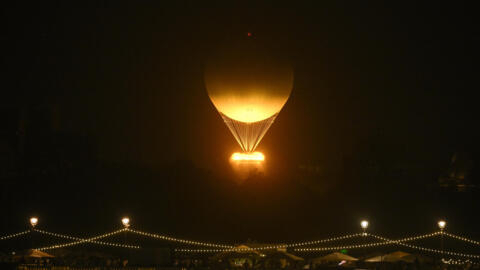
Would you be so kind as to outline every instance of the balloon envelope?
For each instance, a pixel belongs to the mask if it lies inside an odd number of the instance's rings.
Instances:
[[[205,81],[207,90],[211,100],[219,112],[234,120],[249,123],[260,121],[271,117],[279,112],[285,104],[288,99],[292,89],[293,83],[293,73],[292,69],[289,65],[275,57],[270,55],[269,51],[261,47],[255,46],[257,44],[247,42],[225,51],[221,52],[207,64],[205,75]]]
[[[221,51],[207,63],[205,74],[205,82],[208,94],[212,102],[218,111],[244,151],[253,152],[273,122],[275,118],[287,101],[292,90],[293,82],[293,70],[282,58],[274,55],[271,50],[260,45],[253,40],[247,40]]]

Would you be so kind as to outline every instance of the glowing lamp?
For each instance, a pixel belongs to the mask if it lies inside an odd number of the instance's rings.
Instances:
[[[245,153],[241,153],[235,152],[237,153],[232,154],[231,159],[234,161],[244,161],[261,162],[265,160],[265,156],[260,152]]]
[[[130,226],[130,221],[128,217],[123,217],[125,218],[121,218],[123,219],[121,220],[124,227],[127,228]]]
[[[230,160],[230,164],[236,176],[235,179],[239,181],[239,183],[254,175],[262,175],[265,171],[265,157],[263,153],[259,152],[236,152],[231,155]]]
[[[446,222],[443,220],[442,220],[438,222],[438,227],[441,229],[439,230],[444,230],[446,226]]]
[[[368,228],[369,224],[369,222],[365,220],[363,220],[363,222],[362,220],[360,224],[362,228],[364,230],[366,230]]]
[[[38,223],[38,218],[36,217],[31,217],[30,219],[30,223],[32,227],[35,227]]]

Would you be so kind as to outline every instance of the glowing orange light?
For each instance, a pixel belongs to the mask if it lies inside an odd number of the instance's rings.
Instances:
[[[445,229],[446,225],[446,222],[443,220],[442,220],[438,222],[438,225],[440,229],[441,230]]]
[[[124,227],[127,228],[130,226],[130,219],[127,217],[123,217],[125,218],[121,218],[123,219],[121,220]]]
[[[205,84],[209,97],[244,152],[231,155],[231,161],[253,161],[249,163],[258,163],[264,160],[263,154],[254,152],[260,142],[289,98],[293,85],[293,69],[283,55],[257,42],[243,40],[221,49],[205,64]],[[247,32],[247,36],[254,37],[252,32]]]
[[[240,122],[251,123],[267,119],[279,113],[289,98],[293,87],[293,80],[294,76],[292,67],[284,61],[276,60],[268,55],[269,51],[253,49],[247,46],[245,49],[234,49],[217,56],[207,63],[205,71],[205,83],[208,94],[212,102],[218,111],[230,118]]]
[[[30,223],[32,227],[35,227],[38,223],[38,218],[36,217],[31,217],[30,219]]]
[[[232,154],[231,159],[235,161],[260,161],[260,162],[265,160],[265,156],[261,152],[243,153],[239,153],[237,152]]]
[[[248,37],[251,37],[252,35],[251,31],[250,33],[249,31],[247,34]]]

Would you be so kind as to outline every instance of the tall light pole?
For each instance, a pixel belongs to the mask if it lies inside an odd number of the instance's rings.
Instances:
[[[31,227],[30,233],[31,231],[30,238],[32,248],[33,250],[34,245],[34,241],[32,232],[34,231],[35,227],[38,223],[38,218],[34,216],[29,219]]]
[[[439,220],[437,224],[440,230],[441,240],[441,252],[442,258],[443,260],[444,250],[444,231],[446,227],[446,221],[442,220]]]
[[[366,244],[366,237],[368,234],[367,235],[367,231],[369,224],[370,223],[366,220],[362,220],[360,223],[360,225],[362,229],[363,232],[362,235],[364,238],[364,239],[363,243]],[[363,251],[364,249],[364,254],[365,258],[364,261],[366,258],[366,249],[364,246]]]
[[[127,233],[128,229],[130,226],[130,219],[127,217],[123,217],[121,221],[123,226],[124,226],[124,244],[127,245]],[[128,264],[128,253],[130,252],[126,251],[127,262]]]
[[[123,217],[121,221],[123,226],[124,226],[124,243],[126,246],[127,238],[127,231],[130,226],[130,219],[127,217]]]

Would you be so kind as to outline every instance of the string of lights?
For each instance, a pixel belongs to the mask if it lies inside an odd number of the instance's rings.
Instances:
[[[320,240],[305,242],[281,245],[275,245],[259,247],[252,247],[247,250],[260,250],[273,249],[294,247],[302,245],[305,245],[329,242],[351,238],[358,236],[365,236],[369,234],[363,233],[354,234]],[[296,251],[302,252],[317,251],[328,251],[344,249],[354,249],[359,248],[372,247],[393,244],[388,242],[376,242],[374,243],[352,245],[335,246],[325,247],[301,248],[293,249]],[[177,249],[174,251],[180,252],[207,253],[227,251],[227,249]],[[440,232],[433,233],[417,236],[404,238],[396,241],[412,241],[432,237],[440,234]],[[236,248],[228,249],[228,251],[241,251],[246,249],[243,247],[241,248]]]
[[[360,245],[349,245],[343,247],[356,248],[369,247],[399,243],[412,241],[429,238],[442,234],[460,240],[473,244],[480,245],[480,242],[474,240],[459,236],[451,234],[442,230],[437,232],[422,235],[383,242],[379,242]],[[347,239],[360,236],[367,236],[367,233],[358,233],[354,234],[331,238],[319,240],[302,242],[287,244],[274,245],[259,247],[254,247],[248,249],[252,250],[263,250],[295,247],[307,245],[311,245],[328,242]],[[177,251],[204,252],[215,252],[224,251],[227,249],[177,249]],[[339,247],[324,247],[326,248],[319,248],[325,250],[334,250]],[[236,250],[236,248],[232,248],[234,249],[229,250]]]
[[[84,239],[71,236],[63,235],[39,230],[35,230],[38,232],[53,236],[59,237],[72,240],[76,240],[77,241],[61,244],[57,244],[45,247],[37,248],[37,250],[48,250],[67,247],[81,244],[86,243],[90,243],[108,246],[126,248],[137,249],[141,248],[138,246],[128,245],[124,244],[110,243],[109,242],[95,241],[101,239],[118,234],[128,230],[125,228],[119,230],[104,234],[89,238]]]
[[[125,245],[114,243],[100,241],[90,240],[82,238],[66,235],[55,233],[45,231],[37,229],[34,229],[34,231],[44,234],[56,237],[61,238],[72,240],[80,241],[87,240],[89,240],[85,242],[96,244],[110,246],[118,247],[135,248],[141,248],[137,246]]]
[[[191,253],[209,253],[226,252],[239,252],[259,250],[258,248],[242,247],[234,247],[236,248],[226,249],[177,249],[173,250],[176,252]]]
[[[371,247],[386,245],[390,245],[392,243],[382,242],[375,242],[375,243],[352,245],[335,246],[325,247],[303,248],[298,248],[293,251],[300,252],[324,251],[330,251],[346,249],[353,249]],[[235,248],[233,249],[175,249],[176,252],[195,253],[212,253],[228,251],[239,251],[246,250],[243,248]],[[259,250],[254,248],[250,248],[247,250]]]
[[[270,245],[258,247],[251,247],[250,250],[265,250],[276,249],[289,248],[308,245],[312,245],[329,242],[343,240],[361,236],[364,234],[358,233],[357,234],[353,234],[335,237],[325,239],[309,241],[300,242],[287,244],[280,244]]]
[[[349,249],[371,247],[386,245],[397,244],[428,238],[436,236],[443,234],[453,238],[474,244],[480,245],[480,242],[474,240],[459,236],[447,233],[443,231],[439,231],[437,232],[411,237],[404,238],[396,240],[388,240],[388,241],[354,245],[337,246],[329,247],[320,247],[310,248],[294,249],[297,251],[323,251],[343,249]],[[263,250],[296,247],[306,245],[311,245],[333,241],[347,239],[359,236],[365,236],[369,234],[363,233],[361,234],[354,234],[320,240],[302,242],[287,244],[283,244],[249,248],[249,250]],[[176,249],[176,251],[181,252],[194,252],[199,253],[220,252],[228,250],[238,250],[234,247],[229,249],[224,248],[220,249]],[[451,253],[451,255],[457,255],[463,253]],[[412,246],[417,249],[423,247]],[[428,250],[427,248],[422,250]],[[470,255],[468,254],[462,254],[465,255]],[[370,235],[376,237],[378,236]]]
[[[196,245],[200,246],[213,247],[227,249],[234,248],[234,246],[204,242],[195,241],[176,238],[163,235],[159,235],[157,234],[144,232],[128,228],[125,228],[127,231],[141,235],[148,237],[174,242],[191,245]]]
[[[232,251],[237,250],[233,248],[234,249],[177,249],[173,250],[176,252],[191,253],[215,253],[219,252]]]
[[[198,245],[210,247],[220,247],[217,249],[175,249],[176,252],[213,253],[214,252],[256,250],[262,250],[284,248],[315,244],[351,238],[362,235],[363,236],[369,235],[377,239],[382,240],[382,242],[378,242],[363,244],[323,247],[304,248],[294,249],[299,252],[322,251],[328,251],[344,249],[353,249],[395,244],[402,245],[414,249],[447,255],[479,259],[480,255],[462,253],[432,249],[404,243],[407,242],[433,237],[441,234],[445,234],[451,237],[476,244],[479,242],[451,234],[447,234],[442,231],[433,233],[393,240],[376,235],[363,233],[361,234],[354,234],[320,240],[301,242],[296,243],[247,248],[244,247],[240,248],[219,244],[180,239],[167,236],[143,232],[127,228],[119,230],[90,238],[84,239],[76,237],[54,233],[36,229],[37,232],[53,236],[77,241],[40,248],[37,250],[47,250],[71,246],[86,243],[90,243],[118,247],[139,249],[141,247],[128,245],[96,241],[125,231],[129,231],[143,236],[192,245]],[[10,238],[30,232],[30,231],[23,232],[2,237],[1,239]],[[451,263],[457,263],[458,261],[452,260]]]
[[[374,247],[393,244],[393,242],[385,241],[383,242],[378,242],[362,244],[348,245],[343,246],[321,247],[307,248],[295,249],[295,251],[303,252],[320,251],[328,251],[344,249],[348,249],[365,248]],[[433,237],[440,234],[440,232],[433,232],[435,233],[431,233],[417,236],[403,238],[394,241],[401,242],[406,242],[418,240]],[[365,233],[362,234],[366,236],[370,235],[373,236],[373,235]]]
[[[218,252],[228,250],[234,250],[237,248],[234,246],[212,243],[202,242],[190,240],[180,239],[172,237],[150,233],[140,231],[132,229],[128,229],[128,231],[149,237],[154,238],[170,241],[191,245],[194,245],[210,247],[216,247],[220,249],[195,249],[211,252]],[[347,239],[360,236],[364,234],[356,233],[358,234],[353,234],[319,240],[299,242],[295,243],[287,244],[278,244],[266,246],[249,248],[252,250],[264,250],[294,247],[308,245],[312,245],[322,243]],[[193,250],[191,249],[184,249],[187,250]]]
[[[31,232],[32,231],[28,230],[26,231],[20,232],[8,235],[2,236],[1,235],[0,240],[5,240],[18,237],[22,235],[23,235],[27,234]]]
[[[463,237],[456,235],[445,232],[441,232],[445,235],[452,238],[466,242],[477,245],[480,245],[480,242],[478,241],[477,241]]]
[[[82,238],[34,229],[38,222],[38,218],[34,217],[29,219],[33,229],[0,237],[0,240],[4,240],[17,237],[33,231],[52,236],[72,240],[73,242],[55,245],[39,248],[39,250],[46,250],[65,247],[72,246],[84,243],[89,243],[117,247],[138,249],[138,246],[99,241],[97,240],[123,232],[130,232],[149,237],[183,244],[210,247],[207,249],[176,249],[177,252],[194,252],[199,253],[233,251],[249,251],[293,248],[303,246],[313,245],[335,241],[348,239],[361,236],[364,237],[371,236],[383,242],[377,242],[362,244],[305,248],[297,248],[293,250],[300,252],[321,251],[327,251],[343,249],[351,249],[372,247],[395,244],[400,245],[414,249],[446,255],[458,256],[479,259],[480,255],[454,252],[434,249],[408,244],[404,242],[408,242],[433,237],[439,235],[445,235],[449,237],[476,245],[480,245],[479,241],[448,233],[444,231],[446,224],[444,220],[437,222],[441,231],[422,235],[394,240],[379,236],[367,233],[368,221],[362,219],[361,226],[364,233],[351,234],[319,240],[298,242],[287,244],[277,244],[254,247],[244,247],[246,246],[237,247],[229,245],[189,240],[135,230],[130,228],[130,220],[126,217],[122,218],[123,229],[89,238]],[[461,260],[452,260],[448,262],[456,263]]]
[[[61,238],[72,240],[83,240],[82,238],[78,238],[73,236],[66,235],[50,232],[45,231],[37,229],[32,229],[35,231],[39,233],[47,235],[56,237]]]
[[[271,249],[284,248],[299,247],[297,246],[313,245],[318,244],[335,241],[343,240],[361,236],[364,234],[360,233],[355,233],[357,234],[353,234],[335,237],[325,239],[309,241],[294,243],[287,244],[283,245],[277,245],[267,246],[258,248],[254,248],[252,249],[260,250]]]
[[[472,254],[468,254],[456,252],[439,250],[435,249],[427,248],[414,245],[408,244],[401,242],[398,240],[393,240],[379,236],[370,234],[373,237],[394,244],[396,244],[415,249],[428,252],[441,254],[444,255],[457,256],[462,257],[479,259],[480,255]],[[442,232],[437,233],[441,235]]]

